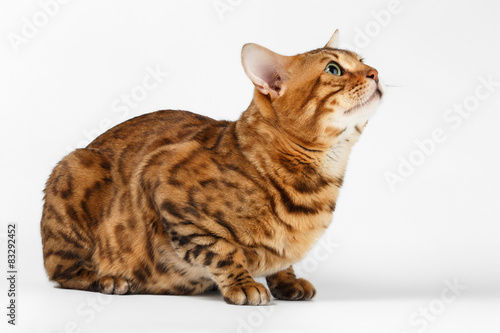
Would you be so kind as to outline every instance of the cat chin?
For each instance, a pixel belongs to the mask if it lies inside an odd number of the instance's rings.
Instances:
[[[349,109],[344,111],[343,114],[346,116],[354,115],[358,113],[363,112],[367,109],[372,109],[373,107],[378,105],[383,95],[383,93],[382,89],[378,86],[374,89],[374,91],[370,96],[370,97],[361,103]]]
[[[364,126],[371,116],[376,108],[379,104],[383,93],[377,89],[366,102],[351,109],[343,112],[335,117],[332,121],[336,128],[345,129],[352,129],[356,126]]]

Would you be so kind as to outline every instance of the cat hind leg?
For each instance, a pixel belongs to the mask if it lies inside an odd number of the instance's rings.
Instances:
[[[78,149],[67,156],[55,167],[46,184],[44,203],[41,225],[44,265],[50,280],[57,282],[64,288],[99,291],[100,278],[95,271],[95,267],[92,260],[95,244],[94,234],[101,217],[105,214],[109,201],[112,196],[112,188],[111,161],[103,154],[94,150]],[[124,291],[123,283],[119,288],[113,288],[120,291]]]

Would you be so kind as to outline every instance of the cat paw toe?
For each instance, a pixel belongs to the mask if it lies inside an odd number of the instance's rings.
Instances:
[[[260,283],[256,282],[252,282],[241,285],[236,285],[228,288],[224,293],[224,299],[227,303],[231,304],[240,305],[262,305],[266,304],[270,302],[270,294],[266,287]]]
[[[130,283],[126,279],[120,278],[115,278],[115,285],[114,294],[121,295],[127,294],[130,290]]]
[[[98,284],[98,288],[99,292],[106,294],[110,294],[123,295],[131,291],[131,287],[130,282],[125,279],[120,277],[106,276],[101,278],[100,277]]]

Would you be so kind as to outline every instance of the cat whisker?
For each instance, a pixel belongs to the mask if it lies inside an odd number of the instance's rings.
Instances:
[[[385,87],[393,88],[394,87],[402,87],[406,85],[404,84],[384,84]]]
[[[361,107],[365,105],[366,103],[366,101],[361,99],[358,95],[357,97],[356,97],[358,101],[358,105]]]

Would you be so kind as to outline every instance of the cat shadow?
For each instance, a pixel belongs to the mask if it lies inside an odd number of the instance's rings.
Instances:
[[[409,299],[413,299],[427,297],[435,297],[436,292],[435,288],[431,287],[425,288],[425,287],[409,284],[387,284],[365,283],[360,281],[354,282],[333,283],[329,285],[321,284],[317,284],[317,294],[313,301],[341,302],[350,301],[388,300]],[[219,290],[205,292],[200,295],[192,296],[201,301],[210,302],[221,302],[223,297]],[[288,301],[283,301],[272,298],[268,305],[278,305],[282,302],[290,302]]]
[[[191,297],[195,297],[200,300],[203,301],[211,301],[209,302],[217,301],[221,301],[223,298],[221,292],[218,290],[211,290],[203,293],[203,294],[191,296]]]
[[[315,281],[315,285],[317,289],[317,294],[314,300],[321,301],[337,302],[344,301],[357,301],[403,299],[407,299],[429,297],[435,297],[436,289],[434,286],[427,286],[409,281],[399,282],[388,281],[385,283],[381,283],[372,281],[360,280],[355,281],[351,280],[337,281]],[[211,290],[202,294],[189,297],[196,297],[199,301],[215,302],[219,302],[223,299],[220,290]],[[272,298],[268,305],[277,305],[282,301]]]
[[[361,280],[355,281],[337,281],[314,281],[313,283],[317,290],[317,294],[313,301],[327,301],[331,302],[342,301],[357,301],[403,299],[429,297],[436,297],[436,288],[433,286],[425,286],[409,283],[411,282],[401,283],[378,283],[371,281],[365,281]],[[120,297],[139,295],[152,296],[191,297],[203,302],[223,302],[223,296],[219,290],[211,290],[198,295],[164,295],[140,294],[112,295]],[[54,284],[54,286],[50,286],[57,290],[66,291],[70,290]],[[278,305],[281,301],[271,298],[271,302],[267,305]],[[72,290],[72,292],[83,292],[87,293],[90,291]]]
[[[337,281],[328,283],[324,281],[316,284],[318,294],[317,299],[329,301],[349,301],[380,300],[403,299],[429,297],[435,297],[436,291],[435,286],[427,286],[409,281],[401,282],[388,281],[384,283],[369,281],[358,280],[356,281]]]

